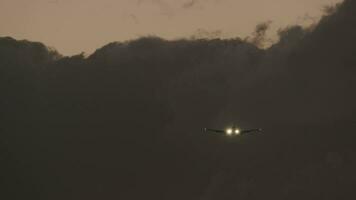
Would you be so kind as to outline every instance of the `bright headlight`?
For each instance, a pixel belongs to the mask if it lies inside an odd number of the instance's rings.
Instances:
[[[227,135],[232,135],[233,131],[232,129],[227,129],[226,132]]]
[[[238,134],[236,135],[240,134],[240,130],[239,129],[235,129],[235,134]]]

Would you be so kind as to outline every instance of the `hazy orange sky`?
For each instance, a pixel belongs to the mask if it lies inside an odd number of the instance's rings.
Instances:
[[[272,21],[271,35],[278,28],[293,24],[309,24],[321,17],[323,5],[332,5],[342,0],[0,0],[0,36],[10,36],[16,39],[25,39],[42,42],[49,46],[57,49],[61,54],[68,55],[78,54],[82,52],[91,53],[96,49],[112,41],[123,41],[147,35],[154,35],[169,39],[188,37],[197,34],[199,29],[209,32],[220,31],[222,37],[246,37],[253,31],[256,24],[270,20]]]

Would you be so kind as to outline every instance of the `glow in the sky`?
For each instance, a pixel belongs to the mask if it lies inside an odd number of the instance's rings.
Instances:
[[[154,35],[169,39],[188,37],[201,34],[210,34],[221,37],[247,37],[253,30],[257,23],[268,21],[272,21],[272,32],[279,28],[294,24],[309,24],[318,20],[322,13],[323,6],[334,4],[342,0],[29,0],[0,0],[0,36],[9,36],[19,39],[25,39],[42,42],[57,49],[61,53],[65,55],[77,54],[83,51],[89,53],[106,44],[113,41],[122,41],[136,38],[141,36]]]

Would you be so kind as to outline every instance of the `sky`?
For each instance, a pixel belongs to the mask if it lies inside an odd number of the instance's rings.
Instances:
[[[157,36],[169,39],[189,38],[193,36],[217,36],[225,38],[236,37],[245,37],[251,34],[258,23],[272,21],[270,33],[271,37],[279,28],[294,24],[301,24],[306,25],[316,22],[322,14],[323,6],[336,4],[342,0],[206,0],[30,0],[0,0],[0,36],[9,36],[18,39],[24,39],[41,42],[58,50],[62,55],[73,55],[83,52],[90,54],[108,42],[129,40],[144,36]]]

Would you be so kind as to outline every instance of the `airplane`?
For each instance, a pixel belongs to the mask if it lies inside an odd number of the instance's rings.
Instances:
[[[230,128],[228,128],[225,130],[214,129],[208,128],[203,128],[204,132],[210,132],[221,133],[225,134],[229,136],[238,135],[243,135],[248,133],[257,132],[261,132],[262,130],[261,128],[255,129],[249,129],[241,130],[236,127],[234,125]]]

